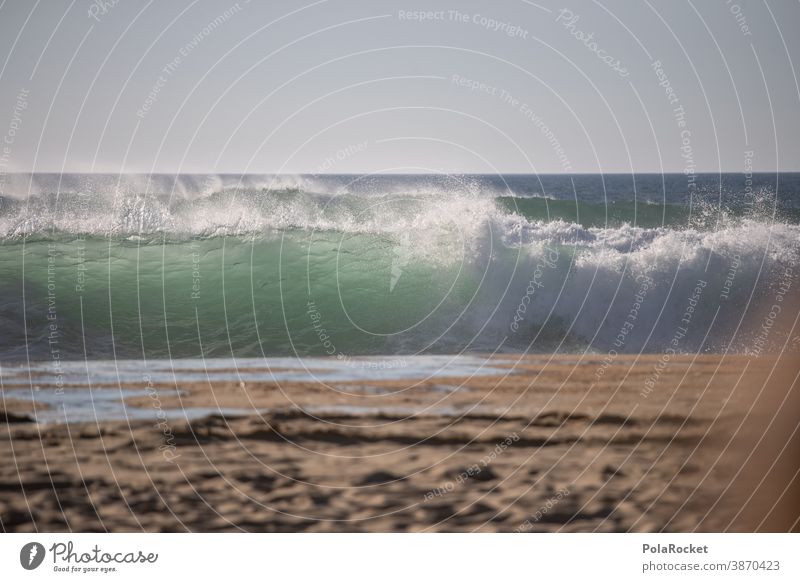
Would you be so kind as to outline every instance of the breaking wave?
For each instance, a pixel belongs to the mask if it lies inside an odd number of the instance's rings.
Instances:
[[[796,306],[800,231],[790,207],[780,209],[765,196],[731,207],[702,203],[567,200],[502,191],[504,186],[464,177],[436,184],[402,181],[379,188],[341,177],[323,179],[206,177],[158,185],[128,182],[124,188],[95,179],[90,189],[75,178],[57,185],[28,182],[28,192],[0,199],[0,357],[7,359],[46,359],[57,358],[333,355],[487,352],[573,352],[589,350],[601,353],[678,352],[761,352],[781,349],[785,338],[765,325],[777,304],[788,313]]]

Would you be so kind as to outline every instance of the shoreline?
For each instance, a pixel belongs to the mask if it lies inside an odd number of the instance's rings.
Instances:
[[[599,383],[593,377],[601,356],[528,356],[500,375],[320,382],[183,382],[176,385],[154,385],[159,405],[147,393],[128,400],[127,405],[153,414],[149,419],[64,424],[2,423],[0,513],[5,531],[432,531],[748,531],[759,523],[742,501],[759,488],[763,475],[751,472],[752,452],[773,441],[774,450],[755,457],[775,460],[786,440],[777,429],[794,421],[785,400],[788,386],[776,383],[775,376],[790,378],[791,355],[779,359],[704,355],[673,358],[667,365],[654,392],[644,399],[638,392],[660,354],[614,358]],[[188,419],[159,414],[177,407],[212,409],[212,413]],[[36,403],[5,401],[7,413],[22,414]],[[216,407],[254,411],[259,414],[214,414]],[[794,480],[768,479],[772,487],[793,486]],[[500,371],[507,355],[490,359]],[[786,531],[767,522],[760,529]],[[776,494],[777,504],[792,498]]]

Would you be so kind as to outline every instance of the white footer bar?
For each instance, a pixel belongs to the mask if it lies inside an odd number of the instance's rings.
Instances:
[[[0,580],[96,579],[109,580],[167,580],[196,575],[202,580],[225,579],[239,575],[266,580],[385,581],[436,580],[528,580],[565,579],[636,580],[800,580],[800,535],[794,534],[6,534],[0,535]]]

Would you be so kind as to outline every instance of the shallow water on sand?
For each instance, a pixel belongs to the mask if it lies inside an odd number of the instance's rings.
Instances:
[[[39,405],[34,414],[35,421],[43,424],[112,421],[154,420],[159,417],[191,420],[214,414],[237,416],[267,412],[263,410],[227,407],[161,407],[160,400],[182,394],[177,388],[163,388],[164,384],[208,383],[211,389],[215,383],[248,382],[302,383],[408,381],[414,382],[431,378],[461,378],[508,375],[513,369],[500,365],[503,361],[471,356],[414,356],[398,358],[363,357],[344,360],[320,358],[297,358],[176,360],[63,362],[56,368],[51,362],[35,363],[30,366],[6,366],[0,369],[1,393],[3,398],[34,402]],[[318,410],[313,407],[305,410],[308,414],[342,414],[353,416],[377,413],[373,407],[345,406],[326,406]],[[389,393],[396,389],[360,384],[334,387],[341,392]],[[380,414],[408,416],[420,412],[413,407],[384,406],[377,410]],[[134,406],[126,403],[127,399],[152,396],[159,406]],[[465,411],[451,407],[438,407],[425,413],[446,416],[455,416]],[[443,393],[455,391],[458,387],[443,383],[428,387],[429,391]]]

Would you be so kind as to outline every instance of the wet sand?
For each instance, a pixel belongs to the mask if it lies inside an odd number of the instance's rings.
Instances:
[[[128,399],[126,404],[150,412],[134,420],[51,424],[26,423],[37,404],[6,398],[0,420],[0,517],[4,531],[785,531],[798,529],[797,353],[780,361],[770,357],[675,356],[661,366],[660,355],[615,358],[563,356],[492,357],[493,375],[468,378],[438,377],[422,381],[403,380],[320,382],[229,381],[152,383],[148,393]],[[226,409],[229,413],[183,419],[165,413],[174,409]]]

